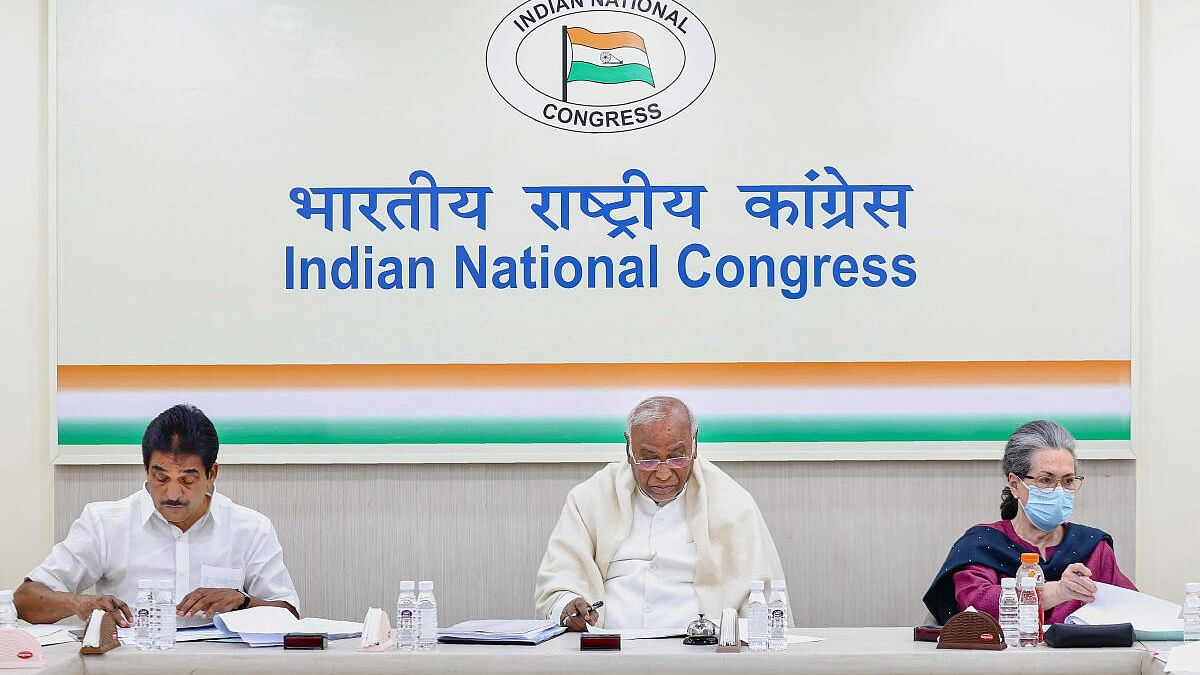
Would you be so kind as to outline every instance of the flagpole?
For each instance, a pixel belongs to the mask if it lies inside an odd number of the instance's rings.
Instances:
[[[567,103],[567,87],[568,69],[569,65],[567,60],[568,44],[568,33],[565,23],[562,27],[562,62],[563,66],[562,73],[562,101]]]

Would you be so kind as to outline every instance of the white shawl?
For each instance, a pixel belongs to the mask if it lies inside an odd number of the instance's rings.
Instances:
[[[781,562],[772,537],[753,497],[728,475],[708,461],[696,461],[684,497],[689,530],[695,542],[698,558],[694,586],[701,612],[717,620],[724,607],[735,607],[743,617],[751,579],[784,579]],[[609,563],[631,531],[636,485],[629,463],[622,461],[609,464],[570,491],[537,573],[534,599],[536,616],[545,616],[564,593],[593,602],[604,599],[604,581]],[[601,608],[597,626],[604,627],[605,614]]]

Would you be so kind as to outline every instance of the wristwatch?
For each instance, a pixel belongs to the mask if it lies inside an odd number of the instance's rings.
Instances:
[[[252,599],[251,596],[244,591],[239,590],[242,594],[244,596],[244,600],[241,605],[236,609],[240,610],[245,609],[250,605]]]

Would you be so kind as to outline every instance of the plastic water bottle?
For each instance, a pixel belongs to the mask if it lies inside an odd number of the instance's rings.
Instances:
[[[418,619],[418,626],[417,649],[423,651],[431,651],[436,647],[438,630],[437,607],[432,581],[419,581],[419,593],[416,599],[416,612]]]
[[[761,652],[767,650],[767,606],[764,591],[764,582],[760,580],[750,581],[750,592],[748,600],[748,634],[746,638],[750,652]]]
[[[999,600],[999,621],[1006,644],[1011,648],[1016,648],[1020,646],[1019,637],[1019,604],[1015,578],[1003,578],[1001,584],[1001,592]]]
[[[786,583],[782,580],[771,580],[771,594],[768,606],[768,641],[768,650],[787,650],[786,632],[788,623],[789,610],[786,598]]]
[[[1200,640],[1200,583],[1187,583],[1185,589],[1185,596],[1182,613],[1184,624],[1184,641]]]
[[[154,648],[154,638],[151,625],[151,616],[153,611],[155,599],[155,586],[153,581],[149,579],[138,579],[134,613],[135,646],[138,651],[148,651]]]
[[[13,591],[9,590],[0,591],[0,628],[16,628],[18,618],[17,611],[13,602]]]
[[[414,581],[408,580],[400,582],[400,593],[396,605],[395,626],[394,633],[396,650],[410,652],[416,649],[417,643],[417,604]]]
[[[1038,643],[1043,640],[1042,627],[1045,621],[1044,616],[1044,608],[1042,597],[1045,585],[1045,577],[1042,569],[1039,564],[1040,558],[1039,553],[1021,553],[1021,560],[1022,564],[1018,569],[1016,576],[1018,580],[1027,576],[1035,579],[1035,588],[1038,599]]]
[[[154,586],[154,596],[153,609],[151,613],[151,631],[154,649],[161,650],[171,650],[175,648],[176,640],[176,604],[174,600],[174,582],[170,580],[160,580]]]
[[[1018,610],[1019,644],[1022,648],[1036,647],[1038,643],[1039,623],[1039,601],[1036,589],[1036,578],[1026,576],[1020,578],[1020,586]]]

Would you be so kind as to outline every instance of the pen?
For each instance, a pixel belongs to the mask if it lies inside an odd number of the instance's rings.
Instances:
[[[589,605],[587,612],[589,614],[599,608],[603,607],[604,603],[602,600]],[[576,612],[571,616],[581,616],[577,609]]]

